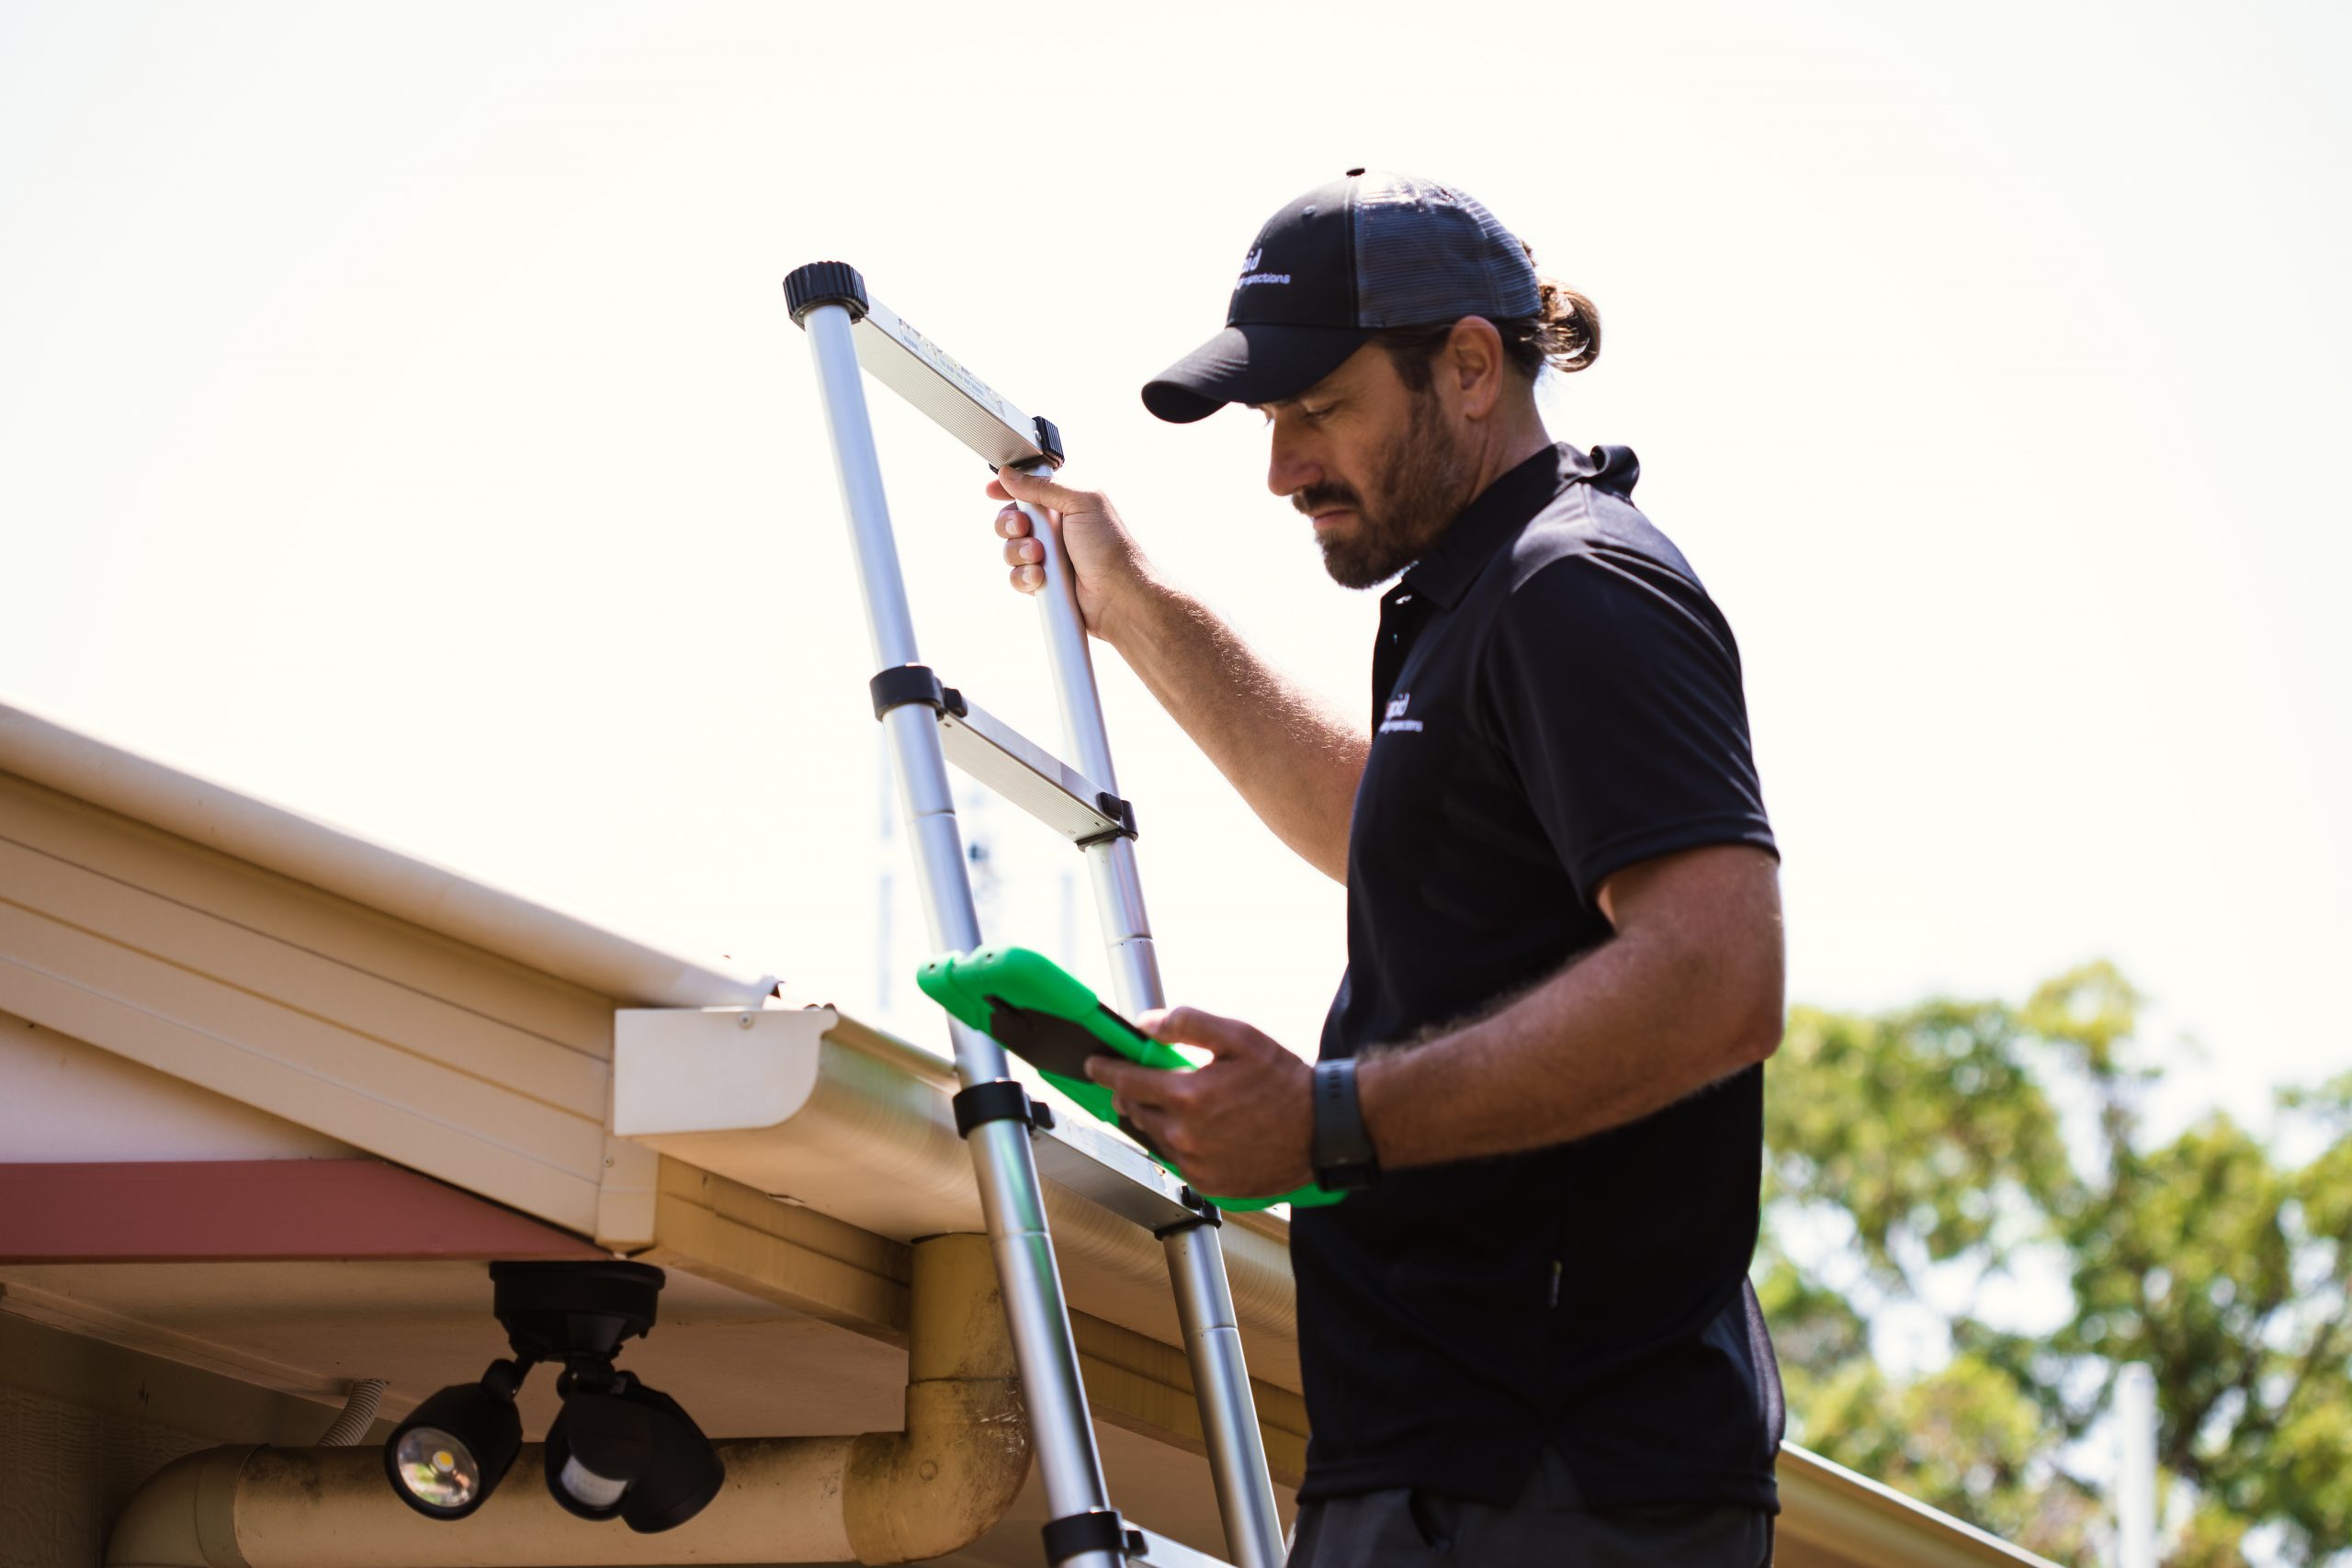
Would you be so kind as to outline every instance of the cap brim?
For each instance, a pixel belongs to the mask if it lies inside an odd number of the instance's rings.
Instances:
[[[1329,374],[1374,335],[1373,329],[1256,322],[1229,326],[1144,386],[1141,398],[1151,413],[1172,423],[1202,420],[1227,403],[1257,404],[1281,401],[1298,395]]]

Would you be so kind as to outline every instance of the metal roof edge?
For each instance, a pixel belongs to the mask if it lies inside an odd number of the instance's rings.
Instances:
[[[755,1005],[775,988],[775,977],[743,965],[689,958],[554,908],[544,902],[379,843],[343,827],[248,795],[0,700],[0,770],[632,1005],[686,1007]]]
[[[1791,1492],[1809,1506],[1804,1508],[1805,1537],[1871,1562],[1871,1548],[1883,1548],[1888,1531],[1898,1532],[1916,1551],[1903,1560],[1924,1568],[1960,1568],[1963,1564],[2005,1564],[2021,1568],[2061,1568],[2058,1564],[1789,1441],[1781,1448],[1781,1482],[1785,1522]],[[1917,1547],[1933,1542],[1932,1555],[1916,1555]]]

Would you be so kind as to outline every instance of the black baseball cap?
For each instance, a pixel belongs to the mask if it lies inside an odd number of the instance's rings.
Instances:
[[[1152,413],[1173,423],[1198,421],[1227,403],[1267,403],[1292,398],[1325,378],[1381,329],[1442,323],[1476,314],[1496,321],[1531,318],[1540,310],[1539,283],[1527,249],[1481,204],[1464,192],[1403,174],[1354,169],[1292,201],[1266,222],[1248,254],[1229,302],[1226,329],[1143,387],[1142,400]]]

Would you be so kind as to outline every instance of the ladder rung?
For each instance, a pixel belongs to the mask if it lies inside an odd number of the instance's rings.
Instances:
[[[1204,1216],[1182,1202],[1183,1183],[1131,1144],[1102,1130],[1090,1120],[1069,1116],[1039,1132],[1033,1141],[1033,1153],[1042,1177],[1155,1234]]]
[[[1083,842],[1131,831],[1131,822],[1105,808],[1106,801],[1115,809],[1120,803],[1072,769],[965,698],[960,712],[949,707],[939,712],[943,750],[951,762],[1072,841]]]
[[[880,303],[871,301],[852,334],[860,364],[868,372],[994,467],[1062,460],[1058,436],[1048,423],[1029,417]]]

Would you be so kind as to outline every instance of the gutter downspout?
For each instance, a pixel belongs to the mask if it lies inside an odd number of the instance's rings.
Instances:
[[[1029,1438],[989,1244],[984,1235],[956,1235],[915,1243],[905,1430],[860,1436],[719,1440],[727,1483],[711,1506],[679,1529],[650,1536],[580,1519],[558,1507],[540,1481],[543,1448],[528,1444],[502,1484],[472,1517],[450,1523],[427,1519],[399,1502],[384,1478],[380,1448],[223,1448],[184,1457],[155,1473],[134,1497],[108,1538],[107,1568],[633,1568],[649,1564],[899,1563],[944,1555],[967,1546],[1000,1520],[1022,1487],[1029,1467]]]

